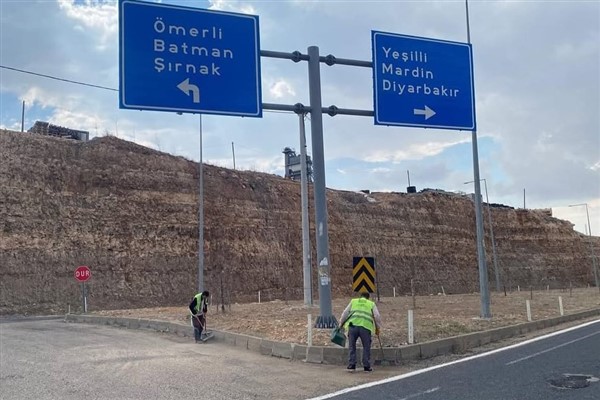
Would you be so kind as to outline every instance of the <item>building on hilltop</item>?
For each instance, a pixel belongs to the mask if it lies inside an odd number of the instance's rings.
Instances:
[[[297,155],[295,151],[288,147],[286,147],[282,152],[284,153],[285,169],[285,177],[294,180],[301,180],[301,155],[299,154]],[[312,171],[312,161],[310,156],[306,155],[307,174],[307,178],[308,182],[312,182]]]
[[[76,130],[72,129],[51,124],[47,122],[41,121],[36,121],[34,125],[27,131],[31,133],[39,134],[64,138],[77,140],[85,142],[89,140],[89,131]]]

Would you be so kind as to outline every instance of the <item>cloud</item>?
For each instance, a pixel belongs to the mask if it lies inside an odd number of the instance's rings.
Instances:
[[[102,51],[111,47],[118,35],[118,21],[116,17],[117,11],[117,2],[111,2],[100,0],[86,0],[83,4],[79,3],[74,0],[58,0],[59,8],[65,12],[68,17],[82,24],[82,26],[76,25],[73,27],[81,32],[88,30],[92,30],[97,36],[97,41],[96,46],[98,50]]]
[[[379,168],[374,168],[369,171],[369,172],[373,174],[377,174],[388,173],[392,171],[390,168],[384,167],[377,167]]]
[[[218,10],[231,12],[235,12],[256,15],[256,9],[250,4],[246,2],[237,1],[233,0],[210,0],[210,6],[207,8],[214,10]]]
[[[367,155],[364,159],[365,161],[374,162],[391,161],[389,162],[397,163],[408,160],[420,160],[429,157],[438,155],[448,148],[465,141],[448,142],[433,142],[417,143],[409,145],[407,148],[401,150],[387,149],[381,149],[376,152],[373,152]]]
[[[278,79],[278,80],[271,84],[269,92],[274,99],[291,98],[296,95],[296,93],[290,83],[282,79]]]
[[[560,207],[584,202],[595,205],[600,198],[600,46],[600,2],[469,2],[470,30],[473,47],[480,175],[487,178],[490,200],[519,207],[526,189],[528,207]],[[317,1],[202,1],[170,0],[166,3],[188,6],[206,5],[213,9],[259,15],[261,50],[306,53],[309,46],[318,46],[320,54],[366,61],[371,59],[371,30],[459,41],[466,41],[465,2]],[[435,187],[447,190],[466,190],[463,182],[473,180],[471,132],[376,126],[370,117],[323,115],[323,139],[327,185],[341,189],[405,190],[407,169],[416,187]],[[119,75],[118,18],[116,1],[86,0],[60,0],[30,2],[0,1],[0,64],[76,81],[117,88]],[[26,123],[40,119],[101,135],[106,132],[191,159],[199,159],[199,116],[118,109],[118,93],[0,69],[0,125],[20,129],[21,99],[26,101]],[[283,147],[299,148],[298,118],[294,113],[264,111],[262,119],[203,115],[202,143],[204,159],[232,168],[232,141],[235,145],[236,167],[283,174]],[[323,106],[335,105],[341,108],[373,110],[373,85],[371,68],[322,64],[320,69]],[[307,62],[261,57],[263,102],[309,105]],[[598,206],[589,207],[593,233],[600,232]],[[313,154],[310,120],[306,122],[309,155]]]

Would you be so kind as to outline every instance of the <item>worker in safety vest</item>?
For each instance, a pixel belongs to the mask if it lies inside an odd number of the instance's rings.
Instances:
[[[206,314],[208,310],[208,306],[209,302],[210,294],[208,291],[203,291],[203,292],[196,294],[189,305],[189,308],[192,314],[192,323],[194,327],[194,334],[196,342],[200,341],[202,337],[202,332],[206,325]]]
[[[363,292],[359,298],[352,299],[343,312],[340,320],[348,330],[349,350],[349,360],[347,368],[351,373],[356,370],[356,347],[357,339],[360,337],[363,349],[362,363],[364,371],[371,372],[372,370],[370,360],[371,339],[373,334],[379,335],[379,331],[381,326],[381,317],[376,305],[373,301],[369,300],[370,296],[368,292]]]

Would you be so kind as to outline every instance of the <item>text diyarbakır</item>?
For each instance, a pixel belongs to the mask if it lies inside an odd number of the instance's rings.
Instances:
[[[449,88],[443,85],[436,86],[424,84],[421,85],[405,84],[385,79],[381,82],[383,83],[382,91],[391,91],[395,92],[399,95],[408,94],[420,94],[447,97],[458,97],[459,89]]]

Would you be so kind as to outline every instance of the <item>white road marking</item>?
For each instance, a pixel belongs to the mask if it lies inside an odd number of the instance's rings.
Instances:
[[[568,345],[588,338],[594,336],[598,334],[600,334],[600,331],[585,336],[553,347],[539,352],[519,359],[510,362],[504,365],[511,365],[537,356],[557,349]]]
[[[522,346],[551,337],[574,330],[594,324],[600,323],[600,319],[593,321],[555,332],[531,339],[502,348],[493,350],[461,359],[411,372],[377,381],[367,383],[344,389],[331,393],[308,399],[306,400],[323,400],[332,398],[344,394],[375,386],[384,384],[400,380],[452,365],[469,361],[475,359],[485,357],[497,353]]]
[[[440,389],[440,387],[434,387],[436,388],[429,389],[425,391],[416,393],[403,398],[398,400],[406,400],[410,399],[426,394],[432,393]]]

